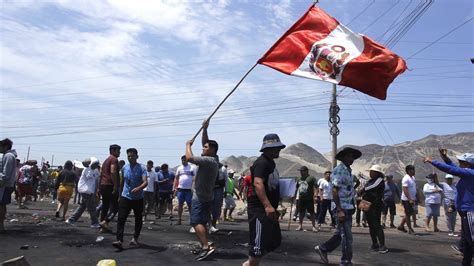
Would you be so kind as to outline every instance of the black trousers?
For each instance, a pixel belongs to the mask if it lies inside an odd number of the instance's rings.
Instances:
[[[111,185],[100,185],[99,187],[99,191],[101,195],[102,201],[101,213],[100,217],[100,221],[104,221],[109,222],[109,219],[108,221],[107,216],[112,198],[113,186]]]
[[[366,218],[368,223],[370,235],[372,240],[372,243],[375,247],[376,245],[385,246],[385,242],[384,233],[383,229],[381,225],[381,208],[372,208],[375,206],[371,206],[371,207],[367,213],[366,211]]]
[[[474,222],[472,222],[474,219],[474,212],[458,211],[459,214],[461,218],[461,239],[460,241],[461,245],[461,249],[463,253],[463,258],[462,265],[471,265],[472,261],[473,251],[474,246],[473,245],[473,240],[471,236],[473,228],[470,226],[472,226]]]
[[[320,225],[324,223],[327,212],[329,211],[331,219],[331,225],[334,226],[336,225],[336,222],[334,218],[333,212],[331,209],[331,200],[327,199],[323,199],[321,205],[321,210],[318,217],[318,224]]]
[[[133,210],[135,218],[135,225],[134,238],[137,239],[139,237],[143,223],[143,205],[144,207],[143,199],[135,200],[131,200],[124,197],[121,197],[119,201],[118,221],[117,224],[117,234],[116,236],[118,241],[123,241],[124,229],[127,218],[131,210]]]

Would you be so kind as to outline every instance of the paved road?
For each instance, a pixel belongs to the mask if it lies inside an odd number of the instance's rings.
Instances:
[[[248,224],[243,216],[235,222],[220,224],[221,231],[211,236],[210,240],[216,243],[217,251],[208,262],[196,262],[191,251],[197,244],[195,236],[189,233],[189,225],[172,225],[169,219],[160,219],[152,224],[145,222],[140,239],[142,245],[138,248],[128,248],[128,242],[131,238],[133,217],[129,217],[130,222],[125,231],[125,250],[117,253],[111,245],[115,238],[112,234],[101,234],[105,240],[96,243],[97,231],[89,228],[89,220],[86,214],[74,227],[55,220],[52,203],[38,202],[29,204],[29,210],[19,210],[10,204],[10,213],[7,220],[17,219],[17,221],[5,224],[9,234],[0,235],[0,261],[24,255],[31,265],[95,265],[100,259],[115,259],[118,265],[183,265],[187,264],[198,265],[240,265],[246,258],[247,250],[242,244],[248,243]],[[448,237],[446,233],[426,233],[419,227],[416,235],[408,235],[393,229],[385,231],[387,247],[391,250],[386,255],[369,252],[370,240],[368,228],[353,228],[354,238],[354,263],[360,265],[460,265],[462,258],[451,250],[450,246],[457,238]],[[326,227],[319,233],[294,231],[296,226],[292,225],[292,231],[287,231],[287,221],[282,221],[283,241],[281,247],[264,259],[262,265],[312,265],[321,263],[313,248],[317,244],[330,238],[332,231]],[[340,250],[335,250],[329,257],[329,261],[335,265],[339,262]],[[20,249],[24,244],[29,246],[27,250]],[[311,225],[304,223],[309,230]],[[36,213],[38,217],[31,216]]]

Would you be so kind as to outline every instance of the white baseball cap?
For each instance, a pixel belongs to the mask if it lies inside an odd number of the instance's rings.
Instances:
[[[367,170],[371,171],[374,171],[384,174],[380,165],[374,164],[376,165],[372,165],[370,169]]]

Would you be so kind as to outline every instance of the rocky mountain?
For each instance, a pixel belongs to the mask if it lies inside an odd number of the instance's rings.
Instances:
[[[444,176],[442,173],[434,169],[431,165],[423,163],[423,156],[431,156],[436,159],[440,159],[438,149],[441,147],[448,149],[450,158],[455,159],[454,156],[468,152],[474,152],[474,133],[470,132],[447,135],[430,135],[424,138],[418,140],[405,142],[389,146],[385,146],[374,144],[370,144],[362,146],[350,146],[359,149],[362,153],[362,157],[354,163],[353,168],[354,174],[361,173],[368,176],[368,170],[372,164],[379,164],[389,174],[393,174],[395,179],[401,179],[405,172],[404,167],[409,164],[414,164],[416,168],[416,175],[419,181],[424,181],[424,177],[433,171],[437,172],[440,176]],[[310,174],[320,178],[324,171],[331,168],[330,157],[330,153],[323,155],[311,147],[303,143],[299,143],[288,146],[281,152],[280,157],[277,161],[277,167],[281,176],[299,176],[297,169],[303,165],[307,166],[310,170]],[[256,157],[235,156],[231,156],[222,160],[231,168],[238,172],[242,172],[246,173]]]

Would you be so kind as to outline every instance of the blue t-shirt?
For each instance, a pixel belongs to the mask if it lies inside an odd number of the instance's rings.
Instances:
[[[158,171],[158,181],[168,180],[166,181],[168,182],[160,183],[159,186],[159,192],[171,192],[173,188],[174,178],[175,180],[175,174],[172,172],[168,171],[167,173],[163,173],[161,170],[159,173]]]
[[[121,196],[131,200],[138,200],[144,198],[144,193],[142,189],[140,192],[134,193],[130,193],[133,189],[139,186],[143,183],[143,177],[148,177],[147,168],[143,165],[137,163],[132,169],[130,164],[126,164],[122,169],[123,179],[124,185],[123,190]]]

